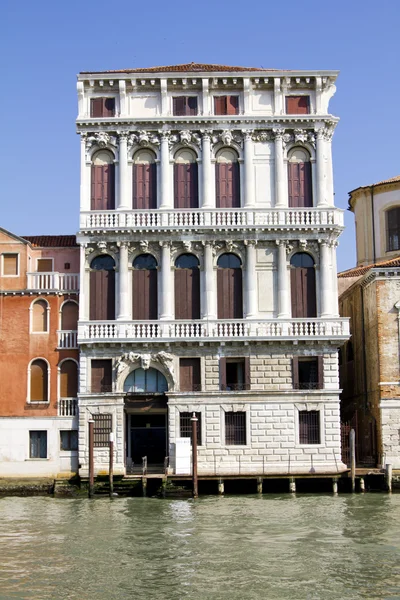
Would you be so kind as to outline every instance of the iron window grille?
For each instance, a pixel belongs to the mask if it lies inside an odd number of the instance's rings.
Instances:
[[[112,431],[112,414],[99,414],[93,415],[94,423],[94,447],[109,447],[109,436]]]
[[[225,412],[225,445],[246,445],[246,412]]]
[[[192,425],[191,418],[193,414],[192,412],[181,412],[180,415],[180,437],[187,437],[192,438]],[[201,412],[195,412],[196,416],[198,420],[196,425],[197,427],[197,441],[198,445],[202,445],[201,434]]]
[[[299,411],[299,440],[300,444],[320,444],[320,412],[315,410],[311,411]]]

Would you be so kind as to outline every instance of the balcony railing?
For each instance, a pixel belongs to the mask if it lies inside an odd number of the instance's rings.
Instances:
[[[324,339],[346,340],[349,335],[349,319],[344,318],[313,319],[229,320],[189,321],[95,321],[78,324],[78,343],[104,342],[117,340],[127,342],[160,342],[164,341],[175,342],[186,340],[199,341],[214,341],[234,339],[242,341],[247,340],[312,340]]]
[[[75,273],[44,272],[35,272],[33,273],[27,273],[27,289],[31,290],[50,291],[58,291],[79,292],[79,274]]]
[[[77,338],[77,330],[57,330],[58,340],[58,349],[78,349]]]
[[[78,402],[76,398],[63,398],[58,401],[58,416],[69,417],[75,417],[78,413],[78,406],[77,402]]]
[[[96,230],[103,231],[116,229],[134,231],[168,230],[199,229],[224,229],[228,227],[232,229],[285,229],[342,228],[344,224],[342,210],[334,208],[304,208],[258,209],[232,209],[166,210],[90,211],[81,213],[81,219],[80,226],[81,230]]]

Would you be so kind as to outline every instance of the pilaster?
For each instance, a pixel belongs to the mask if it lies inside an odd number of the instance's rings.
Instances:
[[[119,309],[117,317],[117,320],[129,320],[131,316],[129,308],[129,268],[128,253],[129,243],[125,242],[120,242],[117,244],[119,247]]]
[[[171,242],[160,242],[161,250],[161,309],[160,320],[170,320],[173,318],[172,307],[172,281],[171,258]]]

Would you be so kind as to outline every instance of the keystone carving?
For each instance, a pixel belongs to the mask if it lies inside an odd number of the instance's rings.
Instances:
[[[130,352],[122,354],[117,360],[116,365],[116,373],[118,377],[135,362],[140,361],[140,365],[142,369],[147,370],[150,368],[151,361],[160,363],[170,374],[174,381],[174,370],[173,365],[174,359],[172,355],[163,351],[161,351],[156,354],[152,355],[148,353],[138,354],[139,353]]]

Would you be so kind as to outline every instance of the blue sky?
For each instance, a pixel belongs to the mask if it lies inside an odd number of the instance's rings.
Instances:
[[[2,188],[0,225],[20,235],[76,233],[79,221],[79,140],[75,132],[76,105],[76,74],[80,71],[118,69],[190,62],[203,62],[285,69],[339,69],[337,91],[331,103],[332,112],[341,118],[334,137],[334,164],[336,205],[346,209],[349,190],[400,174],[398,143],[400,128],[399,108],[400,104],[400,3],[396,0],[337,0],[333,2],[288,0],[284,2],[265,0],[252,3],[203,1],[190,6],[176,0],[147,2],[98,0],[60,2],[45,0],[3,0],[0,25],[1,105],[3,115],[1,173]],[[355,265],[354,216],[346,211],[345,220],[347,228],[342,236],[338,252],[338,266],[341,271]]]

